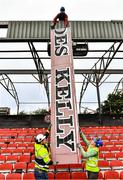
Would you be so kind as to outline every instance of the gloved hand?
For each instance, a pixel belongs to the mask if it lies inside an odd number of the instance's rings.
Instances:
[[[53,164],[53,165],[57,165],[59,162],[58,161],[54,161]]]
[[[51,29],[54,29],[55,28],[55,24],[53,22],[51,25]]]
[[[52,130],[51,129],[52,124],[50,123],[48,127],[48,131]]]
[[[81,144],[79,142],[77,145],[77,148],[81,149],[79,148],[81,148]]]

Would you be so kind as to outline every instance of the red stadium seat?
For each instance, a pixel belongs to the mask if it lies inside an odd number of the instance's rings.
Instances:
[[[110,167],[111,165],[112,170],[122,170],[123,168],[123,162],[119,160],[114,160],[110,162]]]
[[[120,147],[116,146],[112,147],[110,147],[110,151],[111,153],[115,153],[120,152]]]
[[[104,157],[107,161],[116,160],[116,158],[115,153],[106,153],[105,152]]]
[[[55,170],[55,165],[50,165],[49,168],[49,172],[54,172]]]
[[[87,178],[86,172],[71,172],[71,179],[85,179],[86,180]]]
[[[7,174],[6,179],[7,180],[13,179],[14,180],[21,180],[22,178],[22,174],[18,173],[15,173],[11,174]]]
[[[34,172],[34,169],[35,165],[32,161],[31,163],[29,163],[27,168],[27,172]]]
[[[118,152],[120,153],[116,153],[116,158],[119,160],[123,161],[123,152]]]
[[[56,172],[61,171],[69,171],[69,165],[67,164],[58,164],[55,166]]]
[[[6,160],[6,156],[4,155],[0,155],[0,164],[3,163],[5,163]]]
[[[18,155],[19,156],[23,154],[23,149],[13,149],[12,155]]]
[[[20,172],[20,173],[28,171],[27,170],[27,163],[23,162],[17,162],[17,163],[13,165],[13,172]]]
[[[0,164],[0,173],[11,173],[13,168],[12,164]]]
[[[23,180],[35,180],[35,178],[34,173],[24,173],[23,176]]]
[[[9,149],[2,149],[1,151],[1,155],[6,155],[4,156],[11,155],[13,151],[14,150]]]
[[[48,172],[48,179],[52,179],[53,180],[55,177],[54,173],[52,172]]]
[[[69,179],[70,180],[70,173],[68,172],[57,172],[55,175],[55,179],[63,179],[61,180],[65,179]]]
[[[0,180],[5,180],[5,175],[4,174],[0,174]]]
[[[111,170],[111,168],[109,162],[105,160],[99,160],[98,163],[99,168],[103,171],[104,170]]]
[[[30,163],[30,156],[28,155],[21,155],[19,159],[19,162],[23,162]]]
[[[98,176],[98,180],[103,180],[104,179],[103,176],[103,172],[100,171]]]
[[[23,155],[30,155],[34,154],[34,149],[29,147],[28,149],[24,149],[23,151]]]
[[[105,172],[104,173],[104,179],[107,180],[113,179],[120,180],[120,176],[118,172],[114,171],[107,171]]]
[[[18,160],[18,156],[14,155],[10,155],[12,156],[7,156],[6,161],[6,163],[12,163],[12,164],[17,162]]]
[[[27,145],[25,142],[25,144],[23,143],[19,143],[18,145],[18,149],[26,149]]]
[[[110,151],[110,147],[103,146],[101,147],[100,148],[100,152],[103,153],[109,153]]]
[[[120,174],[120,179],[123,180],[123,171],[121,171]]]
[[[6,148],[11,149],[16,149],[17,148],[17,144],[13,143],[14,144],[8,144],[8,147]]]
[[[83,164],[71,164],[69,165],[71,173],[73,171],[82,171],[83,169]]]

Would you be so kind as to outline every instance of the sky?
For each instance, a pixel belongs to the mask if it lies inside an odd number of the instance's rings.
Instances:
[[[64,6],[68,15],[69,20],[95,20],[100,21],[105,20],[103,21],[118,20],[123,20],[123,14],[122,10],[123,6],[123,0],[19,0],[0,0],[0,21],[23,20],[52,20],[57,13],[58,13],[61,6]],[[28,111],[28,112],[36,109],[42,107],[47,108],[46,96],[43,85],[39,85],[34,78],[26,76],[26,78],[21,76],[10,76],[15,83],[20,100],[23,103],[20,106],[20,110]],[[7,106],[11,108],[11,113],[16,113],[16,108],[14,100],[10,96],[1,85],[0,88],[0,106]],[[19,61],[16,64],[15,61],[9,61],[5,60],[4,62],[0,60],[0,69],[7,69],[5,68],[12,69],[17,67],[24,69],[25,67],[25,61]],[[102,91],[101,98],[102,102],[107,96],[107,93],[111,92],[117,83],[113,83],[109,85],[105,84],[105,87],[101,86]],[[96,90],[90,85],[87,91],[88,95],[84,97],[84,101],[95,101],[95,96]],[[86,60],[86,63],[79,63],[80,60],[76,60],[74,63],[75,69],[81,66],[81,68],[91,68],[94,64],[93,60],[92,62]],[[42,102],[44,102],[41,106],[37,103],[35,106],[32,104],[23,104],[25,102],[37,102],[40,98]],[[84,108],[86,106],[93,110],[98,106],[90,103],[87,104],[89,105],[83,104]],[[80,83],[77,83],[76,87],[77,91],[76,96],[77,96],[77,102],[79,98],[80,88]],[[34,64],[32,60],[26,64],[26,68],[34,68]],[[109,78],[109,81],[113,80],[114,81],[120,80],[119,74],[117,76]],[[18,83],[22,81],[36,82],[32,85],[27,83],[24,84]],[[28,47],[24,43],[22,48],[18,44],[15,48],[21,49],[19,48],[25,49]],[[118,62],[113,62],[112,68],[116,67],[122,68],[118,64]],[[45,60],[44,64],[46,68],[50,68],[50,60],[47,64]],[[0,49],[6,49],[6,45],[0,44]],[[7,44],[11,50],[13,48],[11,44]],[[80,81],[80,77],[76,77],[76,82]],[[110,47],[110,45],[106,45],[104,46]],[[92,46],[90,43],[90,48]],[[35,88],[35,93],[33,92]],[[94,93],[90,93],[90,91],[93,92]],[[99,47],[95,47],[95,49],[97,48]],[[123,60],[121,63],[123,64]]]

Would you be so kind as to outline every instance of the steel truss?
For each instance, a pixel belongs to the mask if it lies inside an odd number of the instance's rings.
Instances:
[[[96,71],[98,68],[98,71],[102,71],[102,73],[99,72],[95,74],[84,74],[82,75],[86,78],[83,81],[83,82],[80,94],[80,98],[79,107],[81,113],[81,106],[82,98],[87,88],[89,83],[91,83],[96,87],[97,91],[97,95],[99,111],[99,116],[100,122],[101,124],[101,109],[100,92],[99,87],[102,83],[101,81],[104,76],[105,73],[109,65],[118,51],[121,45],[122,45],[122,41],[120,42],[115,43],[109,48],[110,49],[106,51],[108,52],[105,52],[103,56],[97,61],[91,69],[91,70],[94,69]],[[107,76],[103,81],[104,83],[106,79],[107,79],[109,75],[107,75]],[[104,60],[105,55],[106,56],[108,57],[107,60]]]
[[[19,112],[19,100],[17,92],[15,87],[13,83],[9,77],[5,74],[0,74],[0,83],[7,91],[14,99],[16,103],[17,107],[17,115]]]

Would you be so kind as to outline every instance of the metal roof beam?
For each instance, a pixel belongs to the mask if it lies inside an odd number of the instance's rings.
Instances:
[[[25,75],[34,74],[38,74],[37,70],[35,69],[0,69],[0,74],[8,74],[13,75],[11,74],[18,75],[20,74],[21,75],[27,74]],[[99,74],[97,73],[103,74],[104,72],[104,70],[87,69],[86,69],[76,69],[75,68],[74,73],[79,75],[80,74],[97,74],[95,73]],[[105,72],[105,74],[123,74],[123,69],[107,69]],[[43,74],[51,74],[51,70],[49,69],[45,69],[44,71],[43,69]]]

